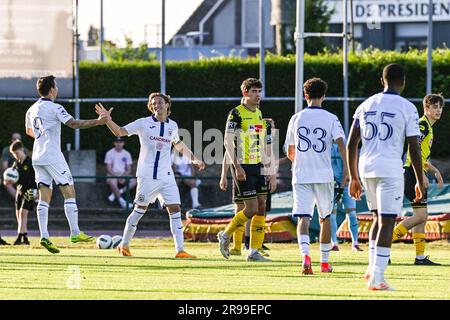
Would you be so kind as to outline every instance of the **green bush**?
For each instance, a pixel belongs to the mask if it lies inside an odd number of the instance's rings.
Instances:
[[[239,87],[243,79],[250,77],[258,77],[259,58],[215,58],[189,62],[167,62],[167,92],[173,97],[237,97],[241,95]],[[80,66],[80,94],[82,98],[108,98],[145,97],[151,92],[159,90],[159,64],[155,62],[125,62],[102,63],[82,62]],[[388,63],[399,62],[405,67],[407,74],[405,97],[421,97],[425,96],[426,70],[426,53],[413,50],[407,53],[383,52],[376,50],[367,50],[361,53],[349,56],[349,95],[356,97],[366,97],[381,91],[380,78],[383,67]],[[172,118],[178,122],[180,128],[193,129],[194,120],[203,120],[203,129],[216,128],[223,130],[228,111],[239,103],[239,99],[231,102],[174,102]],[[266,95],[274,97],[295,96],[295,56],[280,57],[268,54],[266,62]],[[342,56],[338,54],[324,53],[315,56],[305,55],[305,79],[315,76],[321,77],[329,83],[328,96],[342,96]],[[0,146],[7,145],[11,131],[24,131],[24,113],[31,103],[0,101],[3,125],[0,129]],[[440,49],[433,52],[433,92],[442,92],[445,96],[450,85],[450,49]],[[112,134],[104,127],[81,131],[81,147],[87,149],[96,149],[98,162],[103,161],[104,152],[112,146]],[[281,132],[281,141],[284,141],[287,124],[294,111],[294,102],[265,101],[261,106],[264,116],[273,118]],[[108,107],[115,106],[114,119],[121,125],[148,115],[145,102],[139,103],[104,103]],[[450,156],[450,144],[445,142],[445,137],[450,134],[450,114],[445,110],[441,121],[435,125],[435,137],[432,156],[437,158]],[[324,107],[338,115],[343,123],[342,103],[326,102]],[[96,116],[92,104],[81,105],[81,118],[92,118]],[[129,138],[126,146],[136,158],[139,148],[137,139]],[[62,143],[73,143],[73,130],[64,128]],[[352,102],[350,114],[352,115],[358,104]],[[69,111],[73,114],[73,105],[64,104]],[[31,141],[25,138],[25,144],[31,147]],[[423,112],[421,104],[416,104],[420,113]]]

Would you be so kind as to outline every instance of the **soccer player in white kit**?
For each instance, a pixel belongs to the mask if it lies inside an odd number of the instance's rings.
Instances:
[[[331,250],[331,231],[330,216],[333,210],[334,178],[331,162],[331,149],[334,140],[338,145],[339,151],[343,159],[346,158],[344,141],[345,135],[340,122],[337,116],[321,108],[328,87],[327,83],[319,78],[311,78],[304,83],[304,92],[308,107],[292,116],[289,123],[285,144],[288,149],[288,158],[293,162],[292,179],[294,203],[293,208],[293,216],[298,217],[297,236],[302,258],[302,274],[313,274],[311,265],[309,227],[314,211],[315,204],[317,205],[321,229],[320,234],[321,266],[321,272],[332,272],[332,268],[329,262],[329,254]],[[347,171],[345,163],[343,171]]]
[[[171,151],[172,146],[190,160],[199,170],[203,170],[205,165],[202,161],[196,158],[185,144],[179,139],[177,123],[169,118],[171,102],[170,97],[161,93],[152,93],[149,97],[148,108],[152,115],[148,117],[141,118],[123,127],[119,126],[110,119],[107,123],[108,128],[117,136],[125,136],[138,135],[141,147],[137,169],[137,188],[134,209],[128,217],[124,231],[122,242],[118,247],[119,252],[124,256],[131,256],[129,246],[137,228],[137,224],[147,210],[148,205],[158,198],[160,202],[165,204],[170,217],[170,227],[175,243],[176,258],[195,259],[196,257],[184,251],[184,244],[183,227],[181,219],[180,197],[178,188],[172,168]],[[110,115],[113,108],[107,110],[99,103],[95,108],[99,115]]]
[[[402,210],[404,187],[402,154],[406,137],[417,182],[415,188],[416,198],[413,202],[419,202],[424,192],[421,152],[419,141],[420,134],[417,109],[412,103],[400,96],[405,86],[405,74],[403,68],[398,64],[389,64],[384,68],[381,82],[384,87],[384,91],[369,98],[360,105],[355,112],[347,147],[349,174],[350,178],[349,193],[353,198],[360,200],[362,189],[359,179],[360,174],[366,193],[367,204],[373,215],[373,221],[369,234],[369,265],[364,276],[369,290],[395,290],[384,280],[384,275],[390,256],[390,251],[395,220]],[[359,155],[359,175],[358,171],[358,145],[361,140],[362,148]]]
[[[107,116],[101,116],[97,119],[87,120],[76,120],[68,113],[62,105],[54,103],[58,93],[58,89],[54,75],[38,78],[37,85],[37,90],[41,98],[28,109],[25,121],[26,133],[34,139],[32,158],[36,181],[39,189],[39,201],[37,207],[37,214],[41,239],[39,243],[52,253],[56,253],[60,251],[49,239],[48,226],[48,211],[51,198],[53,181],[59,186],[64,198],[64,208],[71,232],[70,241],[74,243],[94,241],[94,237],[89,236],[79,230],[78,221],[78,211],[75,196],[75,190],[71,172],[61,151],[61,122],[72,129],[84,129],[106,124]]]

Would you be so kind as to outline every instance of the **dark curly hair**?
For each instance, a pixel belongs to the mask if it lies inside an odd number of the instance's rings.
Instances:
[[[303,86],[305,95],[306,95],[311,99],[319,99],[323,97],[326,93],[328,88],[328,84],[326,82],[319,78],[311,78],[306,81]]]

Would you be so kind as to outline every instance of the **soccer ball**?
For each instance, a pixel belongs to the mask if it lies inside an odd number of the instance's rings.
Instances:
[[[117,248],[117,246],[121,243],[122,239],[122,236],[118,235],[112,237],[112,248]]]
[[[101,235],[97,238],[96,243],[97,248],[102,249],[107,249],[111,248],[112,244],[112,238],[108,235]]]
[[[17,170],[13,168],[8,168],[4,171],[3,175],[3,179],[6,181],[11,181],[14,185],[19,179],[19,174]]]

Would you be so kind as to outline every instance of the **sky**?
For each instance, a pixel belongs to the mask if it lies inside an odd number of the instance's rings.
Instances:
[[[135,44],[144,42],[145,34],[144,29],[147,29],[147,41],[150,47],[160,44],[160,29],[162,0],[103,0],[103,14],[104,36],[105,40],[110,40],[123,45],[125,35],[130,36]],[[200,4],[203,0],[166,0],[166,43],[170,39]],[[89,27],[92,25],[98,29],[100,26],[100,0],[79,0],[79,31],[81,40],[87,40]]]

